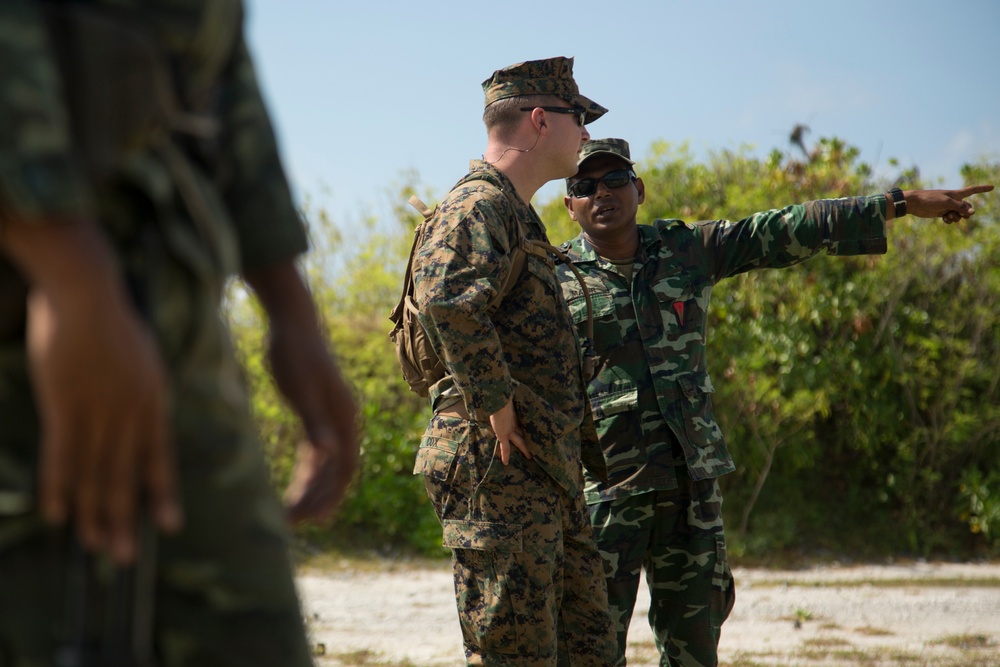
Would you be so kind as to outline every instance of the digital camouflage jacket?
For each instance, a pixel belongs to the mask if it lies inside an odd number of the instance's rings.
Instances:
[[[534,459],[569,493],[578,493],[581,486],[581,428],[585,415],[585,396],[574,326],[563,298],[551,259],[529,254],[520,276],[491,317],[486,309],[511,268],[510,253],[519,240],[518,219],[528,238],[548,242],[545,228],[533,208],[521,200],[507,176],[481,160],[473,160],[469,175],[449,193],[429,222],[424,239],[413,260],[414,288],[421,321],[449,375],[430,388],[430,396],[436,410],[461,403],[471,418],[484,423],[513,397],[519,422],[527,438]],[[595,436],[588,439],[591,469],[602,461]],[[430,452],[418,453],[417,472]]]
[[[739,221],[718,220],[690,224],[679,220],[657,220],[651,225],[639,225],[640,241],[631,283],[612,263],[598,256],[582,234],[562,246],[587,280],[595,310],[594,346],[599,361],[587,391],[609,476],[607,484],[586,472],[586,495],[589,503],[658,490],[676,488],[674,465],[685,465],[692,480],[718,477],[735,469],[712,407],[713,386],[705,365],[707,315],[713,286],[722,279],[756,269],[788,267],[824,251],[836,255],[881,254],[886,251],[885,196],[878,196],[816,201],[758,213]],[[587,311],[579,283],[567,268],[557,269],[566,300],[582,336]]]

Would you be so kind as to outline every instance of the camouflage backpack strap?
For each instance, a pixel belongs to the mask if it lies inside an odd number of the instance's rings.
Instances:
[[[497,293],[488,305],[487,312],[491,315],[496,312],[505,297],[511,290],[523,271],[528,254],[539,254],[533,248],[525,237],[525,231],[519,218],[516,218],[517,234],[518,235],[509,255],[511,262],[510,269],[499,287]]]

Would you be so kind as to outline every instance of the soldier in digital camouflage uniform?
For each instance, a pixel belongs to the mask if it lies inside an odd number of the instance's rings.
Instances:
[[[737,222],[722,220],[690,224],[679,220],[657,220],[651,225],[636,225],[636,211],[645,198],[643,180],[636,176],[627,143],[619,138],[589,141],[581,152],[578,173],[567,181],[566,207],[583,232],[562,247],[584,274],[593,302],[597,371],[587,389],[607,467],[607,480],[586,471],[586,499],[607,575],[611,612],[616,625],[619,655],[623,657],[642,567],[651,593],[650,621],[663,666],[708,667],[716,665],[720,628],[734,604],[734,584],[726,556],[718,477],[735,469],[713,412],[711,380],[706,370],[706,320],[712,288],[719,280],[755,269],[787,267],[823,252],[836,255],[877,254],[886,252],[885,221],[907,211],[921,217],[945,216],[950,221],[971,215],[973,208],[961,199],[992,186],[952,191],[894,191],[887,195],[816,201],[758,213]],[[564,266],[557,270],[569,308],[583,336],[586,311],[579,283]]]
[[[270,360],[279,385],[306,425],[310,443],[294,483],[287,517],[296,520],[325,513],[342,496],[357,457],[353,401],[320,336],[314,305],[292,261],[308,244],[294,207],[242,34],[240,0],[114,0],[64,3],[6,0],[0,4],[0,398],[0,665],[79,665],[136,658],[126,664],[193,665],[307,665],[311,662],[287,553],[286,516],[271,489],[252,427],[240,374],[218,311],[226,277],[240,271],[261,299],[270,321]],[[116,606],[112,577],[141,589],[137,602]],[[163,535],[136,527],[146,513]],[[133,631],[107,635],[117,621],[134,624]]]
[[[578,93],[569,58],[524,62],[498,71],[483,83],[488,144],[483,160],[472,160],[469,172],[445,198],[430,221],[413,263],[415,294],[422,322],[449,374],[429,391],[435,412],[420,443],[414,472],[424,474],[427,491],[443,527],[443,544],[452,550],[458,610],[468,665],[550,666],[563,665],[606,667],[614,663],[614,631],[608,615],[601,560],[594,543],[582,496],[581,425],[584,421],[584,389],[573,325],[559,288],[551,258],[530,254],[520,275],[511,276],[511,253],[521,238],[547,241],[546,232],[529,199],[548,180],[573,175],[580,146],[590,137],[584,126],[607,111]],[[508,277],[516,282],[493,313],[486,308]],[[601,455],[594,435],[589,450],[597,462]]]

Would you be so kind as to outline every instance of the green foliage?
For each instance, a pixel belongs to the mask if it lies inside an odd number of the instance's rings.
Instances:
[[[576,223],[571,220],[565,206],[563,196],[557,196],[550,200],[540,205],[537,210],[546,227],[547,234],[551,243],[558,245],[578,235],[580,230]]]
[[[1000,553],[1000,265],[1000,196],[976,196],[977,217],[955,225],[909,217],[891,222],[889,252],[885,257],[820,257],[786,270],[753,272],[715,286],[710,317],[708,364],[716,384],[715,407],[739,470],[723,479],[732,553],[758,557],[776,550],[823,550],[848,555]],[[415,174],[391,193],[391,220],[370,219],[349,227],[305,207],[316,250],[304,265],[326,323],[331,344],[361,406],[362,465],[348,498],[334,522],[300,533],[319,546],[351,544],[440,554],[440,529],[418,477],[411,474],[414,455],[429,414],[426,402],[412,395],[401,380],[387,332],[418,215],[405,205]],[[890,184],[877,182],[855,148],[835,138],[821,140],[800,158],[776,150],[760,159],[747,147],[716,152],[699,163],[686,146],[657,142],[637,169],[648,193],[639,218],[738,219],[758,211],[816,198],[883,192]],[[227,309],[251,390],[253,409],[276,484],[286,483],[300,429],[266,376],[259,308],[235,285]],[[554,244],[578,234],[559,196],[537,206]],[[1000,184],[1000,164],[985,163],[964,168],[966,182]],[[897,174],[902,188],[919,187],[916,168]]]
[[[970,469],[963,475],[959,489],[959,501],[963,506],[961,515],[967,522],[972,533],[980,534],[994,545],[1000,547],[1000,471],[993,470],[987,478],[977,469]]]
[[[977,222],[955,226],[909,217],[891,223],[889,254],[880,258],[819,258],[788,270],[755,272],[717,286],[711,316],[709,366],[717,381],[716,407],[739,469],[723,482],[737,554],[806,546],[856,554],[913,553],[961,553],[975,546],[966,539],[954,508],[963,470],[972,461],[978,471],[1000,468],[1000,418],[996,370],[1000,365],[1000,275],[994,259],[1000,249],[1000,225],[994,211],[996,195],[980,198]],[[789,191],[772,206],[818,197],[882,191],[886,186],[870,182],[867,167],[854,165],[855,153],[834,140],[823,140],[809,163],[788,162],[779,172],[777,154],[768,159],[760,184],[743,192],[749,212],[764,208],[773,190]],[[991,174],[974,175],[996,183],[996,165]]]
[[[307,205],[304,214],[309,223],[314,251],[303,266],[342,372],[355,391],[360,414],[361,460],[356,478],[342,507],[330,524],[300,529],[300,536],[316,545],[439,554],[441,530],[427,499],[421,478],[412,474],[414,455],[429,414],[425,401],[411,394],[402,380],[388,336],[388,315],[399,296],[401,277],[419,214],[398,206],[394,211],[393,230],[381,231],[375,219],[365,220],[360,234],[341,230],[324,211],[312,211]],[[282,401],[268,375],[263,353],[265,330],[256,301],[235,285],[226,304],[239,355],[244,365],[251,393],[253,414],[262,436],[274,483],[280,489],[287,484],[294,459],[295,445],[304,435],[287,405]],[[404,185],[400,202],[404,202],[413,189]]]

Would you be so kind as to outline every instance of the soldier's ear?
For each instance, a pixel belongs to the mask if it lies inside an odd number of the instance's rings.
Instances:
[[[568,212],[570,217],[574,221],[578,221],[572,205],[573,198],[568,196],[564,196],[564,204]]]
[[[638,205],[644,203],[645,195],[645,189],[643,181],[640,177],[636,177],[634,182],[637,190],[638,200]]]

